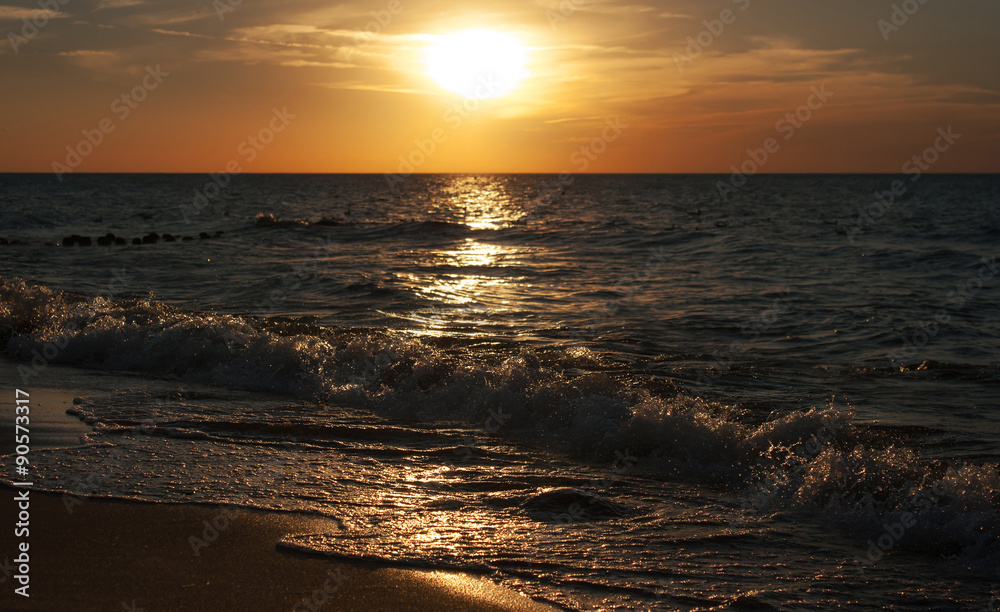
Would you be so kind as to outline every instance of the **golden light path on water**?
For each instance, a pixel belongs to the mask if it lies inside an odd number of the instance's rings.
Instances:
[[[512,305],[518,303],[525,286],[522,278],[506,274],[502,268],[521,265],[516,248],[483,243],[469,237],[456,248],[433,253],[419,272],[402,275],[401,280],[426,299],[444,305],[410,312],[406,317],[423,328],[412,330],[419,335],[442,335],[446,329],[451,332],[480,330],[494,322],[487,317],[497,317],[515,309]]]
[[[441,336],[444,332],[483,335],[482,330],[499,322],[516,326],[514,316],[532,296],[532,279],[524,275],[532,263],[546,257],[547,249],[543,247],[510,246],[493,242],[485,242],[475,237],[468,237],[451,248],[432,250],[416,263],[418,271],[399,274],[398,279],[423,298],[442,305],[406,313],[384,313],[418,324],[412,332],[418,335]],[[445,190],[445,199],[436,203],[438,211],[452,220],[473,230],[499,230],[516,226],[529,212],[506,187],[505,183],[490,177],[470,176],[455,176]]]
[[[458,217],[458,221],[475,230],[490,230],[501,229],[516,223],[529,212],[521,202],[515,201],[515,195],[509,192],[504,181],[488,177],[471,176],[465,177],[452,177],[452,183],[445,190],[449,197],[448,205],[451,209],[452,214]]]
[[[433,269],[443,268],[454,272],[434,274],[433,282],[419,290],[426,298],[447,303],[465,306],[481,302],[487,298],[493,305],[508,304],[504,294],[510,291],[508,279],[501,276],[483,273],[489,269],[522,264],[516,258],[516,250],[501,246],[481,243],[473,239],[468,239],[458,249],[438,252],[432,265]],[[473,268],[481,273],[463,273],[458,270]]]

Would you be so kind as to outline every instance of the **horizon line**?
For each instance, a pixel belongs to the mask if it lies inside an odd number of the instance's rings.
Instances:
[[[645,176],[731,176],[733,172],[584,172],[580,173],[564,172],[419,172],[403,175],[392,172],[249,172],[229,173],[224,170],[218,171],[108,171],[74,172],[61,177],[103,175],[191,175],[224,174],[265,176],[270,175],[311,176],[402,176],[406,178],[417,176],[556,176],[564,174],[575,176],[620,176],[624,175]],[[817,175],[838,176],[851,175],[874,176],[907,175],[903,172],[865,171],[842,172],[838,171],[812,171],[808,172],[757,172],[747,178],[758,176],[808,176]],[[979,176],[1000,175],[1000,171],[945,171],[931,172],[922,172],[922,176],[935,175],[940,176],[973,175]],[[57,176],[58,173],[47,171],[0,171],[0,175],[48,175]]]

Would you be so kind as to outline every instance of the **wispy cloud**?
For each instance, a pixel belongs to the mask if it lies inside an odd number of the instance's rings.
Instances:
[[[105,72],[118,67],[121,63],[123,58],[122,54],[116,51],[98,50],[76,50],[57,53],[56,55],[65,59],[71,63],[86,69],[101,72]]]
[[[5,21],[20,21],[24,19],[49,19],[64,18],[68,16],[65,13],[52,11],[47,9],[16,7],[4,5],[0,5],[0,22]]]
[[[108,9],[115,9],[139,6],[147,4],[146,0],[100,0],[94,10],[97,11]]]

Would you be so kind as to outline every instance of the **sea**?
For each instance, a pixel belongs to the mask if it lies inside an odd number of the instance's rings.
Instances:
[[[280,548],[364,563],[475,573],[564,610],[1000,610],[1000,175],[759,175],[739,186],[722,175],[415,175],[389,180],[383,175],[4,174],[0,187],[0,351],[21,388],[62,387],[77,394],[67,416],[90,427],[77,445],[31,451],[35,490],[169,504],[211,504],[327,516],[333,529],[285,537]],[[1,477],[12,482],[9,454]]]

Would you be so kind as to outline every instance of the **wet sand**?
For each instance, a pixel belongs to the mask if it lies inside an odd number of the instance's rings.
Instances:
[[[453,610],[520,611],[553,610],[479,576],[345,563],[275,548],[285,534],[337,531],[336,523],[326,518],[242,509],[74,498],[34,491],[30,493],[30,599],[14,594],[18,582],[0,570],[0,610],[31,610],[119,611],[128,610],[229,610],[348,611]],[[4,487],[0,491],[0,520],[5,532],[15,521],[15,491]],[[4,560],[15,558],[15,538],[5,535],[0,553],[0,568],[12,569]],[[207,543],[204,547],[191,537]]]

